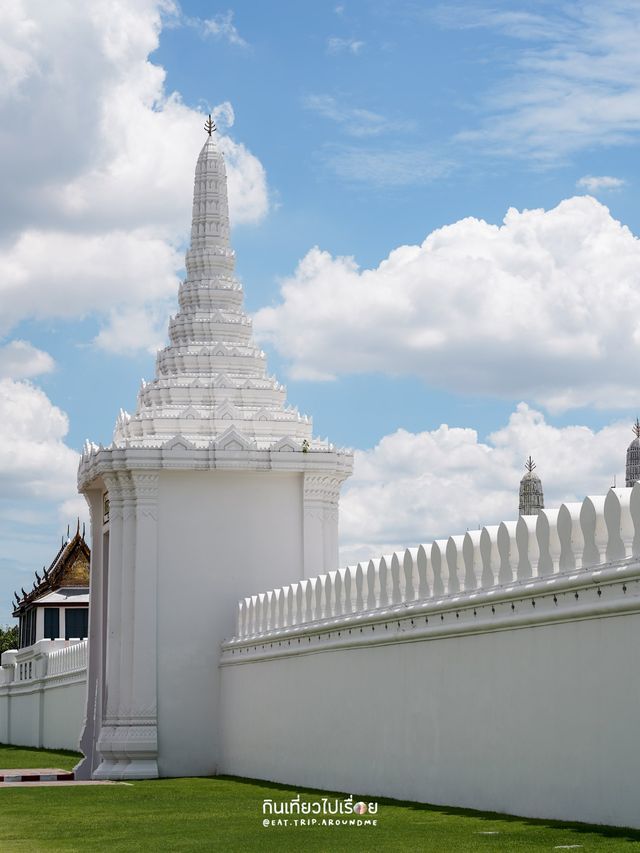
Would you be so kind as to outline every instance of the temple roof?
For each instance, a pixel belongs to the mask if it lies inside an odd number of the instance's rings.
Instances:
[[[36,579],[29,593],[22,589],[22,597],[14,592],[15,599],[13,615],[17,617],[33,604],[53,603],[55,599],[50,599],[50,594],[59,592],[60,601],[69,599],[75,603],[82,603],[78,596],[86,595],[88,599],[90,549],[84,539],[84,531],[80,532],[79,521],[76,532],[72,538],[68,537],[63,540],[59,550],[48,569],[43,569],[43,577],[36,572]]]

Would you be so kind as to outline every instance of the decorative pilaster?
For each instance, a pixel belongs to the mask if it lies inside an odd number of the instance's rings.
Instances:
[[[106,710],[98,741],[98,749],[103,759],[93,778],[126,779],[157,777],[156,617],[157,505],[159,474],[120,470],[116,476],[106,475],[104,479],[110,487],[111,507],[109,602],[109,627],[107,647],[107,685]],[[111,630],[112,618],[118,626],[118,636]]]
[[[344,478],[325,474],[305,473],[303,482],[304,566],[304,576],[309,577],[336,569],[338,565],[338,509],[340,486]]]
[[[97,762],[95,747],[96,737],[102,722],[102,700],[103,678],[102,667],[104,643],[106,601],[103,593],[105,578],[102,513],[103,505],[103,489],[90,489],[85,494],[89,510],[91,539],[90,578],[90,601],[88,634],[87,701],[79,745],[84,757],[74,769],[75,778],[79,780],[89,780]]]

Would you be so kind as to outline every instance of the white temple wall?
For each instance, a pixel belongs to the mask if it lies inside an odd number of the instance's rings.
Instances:
[[[161,776],[211,774],[217,770],[218,664],[220,643],[234,634],[236,599],[266,585],[275,586],[300,578],[303,564],[303,524],[302,473],[231,471],[163,471],[160,476],[158,520],[158,662],[158,768]]]
[[[18,746],[30,746],[44,748],[78,750],[81,728],[85,712],[87,693],[87,641],[52,641],[44,640],[24,649],[3,653],[3,664],[0,668],[0,742]]]
[[[221,669],[222,691],[223,773],[290,784],[530,816],[640,827],[637,799],[640,743],[635,735],[640,701],[640,682],[634,676],[640,615],[634,613],[413,642],[400,639],[391,644],[320,651],[241,663],[229,663],[229,652]],[[310,644],[303,634],[300,645]]]

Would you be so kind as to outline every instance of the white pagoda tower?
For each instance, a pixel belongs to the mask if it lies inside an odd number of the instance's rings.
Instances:
[[[92,539],[87,716],[81,742],[85,758],[76,770],[77,777],[118,779],[214,774],[218,763],[218,653],[220,642],[233,633],[236,601],[258,589],[272,588],[337,568],[339,486],[352,472],[352,454],[312,438],[312,421],[285,404],[286,389],[267,373],[265,355],[253,343],[251,321],[244,312],[242,286],[234,276],[235,256],[230,246],[226,170],[212,133],[216,129],[209,118],[208,137],[197,160],[190,248],[186,255],[187,275],[179,290],[179,311],[169,324],[170,345],[158,353],[155,380],[142,384],[135,414],[119,413],[111,446],[85,445],[77,481],[90,506]]]

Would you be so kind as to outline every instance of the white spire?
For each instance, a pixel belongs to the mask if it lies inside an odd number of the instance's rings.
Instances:
[[[232,427],[257,448],[266,448],[285,437],[290,437],[298,444],[313,437],[311,419],[285,406],[286,389],[266,373],[266,355],[254,345],[251,321],[244,311],[242,287],[234,275],[235,255],[231,247],[227,192],[227,180],[224,158],[210,133],[198,157],[194,184],[191,244],[186,254],[187,277],[179,289],[179,313],[169,323],[170,345],[157,354],[156,379],[140,386],[137,411],[130,418],[123,413],[118,419],[114,435],[115,446],[159,446],[179,433],[196,446],[203,447]]]

